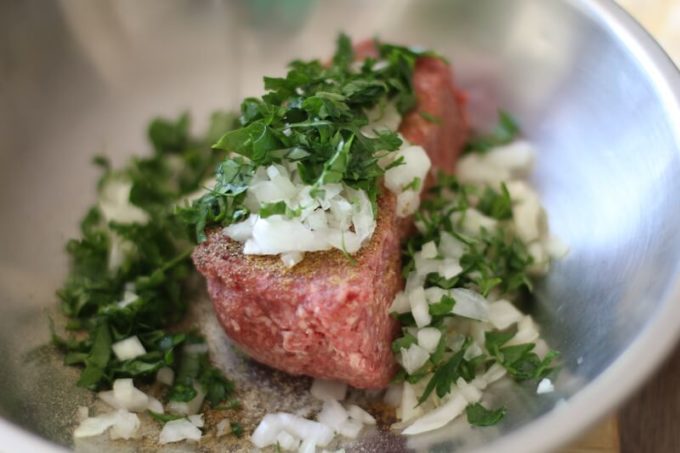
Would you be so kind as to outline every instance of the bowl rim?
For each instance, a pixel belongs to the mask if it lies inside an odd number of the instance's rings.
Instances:
[[[657,370],[672,352],[680,339],[680,305],[672,302],[680,299],[680,262],[673,268],[673,279],[663,295],[660,306],[623,353],[612,362],[603,372],[570,398],[530,423],[472,451],[476,453],[488,453],[502,451],[520,451],[527,453],[551,451],[568,443],[600,421],[622,404]],[[566,0],[619,39],[650,76],[670,124],[677,125],[671,130],[676,144],[676,150],[680,153],[680,70],[649,32],[620,5],[613,0]]]
[[[476,453],[504,451],[522,451],[526,453],[550,451],[569,442],[622,404],[662,363],[670,354],[680,339],[680,305],[672,302],[680,298],[680,262],[673,271],[672,283],[663,296],[660,306],[628,348],[598,376],[564,403],[536,419],[498,439],[472,450]],[[626,48],[651,77],[670,123],[678,125],[672,131],[679,152],[680,148],[680,72],[670,58],[650,34],[614,0],[563,0],[619,38]],[[69,451],[61,446],[43,438],[0,416],[0,435],[6,448],[19,447],[38,451],[59,453]],[[662,337],[656,332],[665,332]]]

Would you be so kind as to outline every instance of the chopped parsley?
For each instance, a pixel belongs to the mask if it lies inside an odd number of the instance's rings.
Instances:
[[[225,226],[245,219],[250,213],[244,203],[248,182],[255,168],[283,162],[294,162],[303,183],[318,189],[322,184],[341,183],[366,192],[375,210],[379,188],[378,182],[386,170],[379,165],[379,159],[401,147],[402,141],[395,131],[379,131],[376,136],[368,136],[361,130],[370,123],[366,111],[392,101],[401,114],[413,109],[416,100],[412,84],[415,61],[421,55],[434,55],[429,52],[377,42],[378,59],[368,58],[361,62],[355,62],[352,44],[347,36],[340,34],[331,64],[326,65],[318,60],[296,60],[290,63],[286,77],[264,77],[265,94],[259,98],[246,98],[241,105],[238,127],[225,133],[213,145],[214,149],[229,153],[218,169],[214,188],[190,206],[185,208],[182,215],[194,228],[197,241],[205,240],[205,227],[215,224]],[[261,206],[259,214],[265,216],[288,213],[282,204]],[[167,139],[173,144],[178,140],[172,136]],[[414,188],[420,183],[414,180]]]
[[[517,300],[529,295],[532,289],[529,271],[534,262],[526,244],[521,241],[513,229],[513,201],[504,182],[496,186],[463,184],[454,175],[440,174],[428,193],[416,215],[417,234],[410,237],[403,246],[403,274],[415,288],[421,286],[432,294],[443,294],[438,301],[427,299],[429,315],[427,326],[439,329],[442,334],[436,348],[422,366],[410,372],[402,368],[393,382],[426,383],[418,399],[419,406],[428,403],[432,397],[436,402],[448,394],[459,379],[470,382],[496,364],[502,366],[515,381],[540,380],[553,371],[557,352],[551,350],[542,359],[535,353],[536,343],[507,345],[517,333],[517,327],[502,331],[486,330],[483,344],[476,343],[467,327],[461,327],[462,317],[456,314],[457,300],[448,290],[461,288],[486,297],[493,293],[495,299]],[[439,247],[446,242],[458,244],[460,254],[456,259],[460,269],[447,277],[436,271],[431,271],[426,275],[417,274],[419,263],[424,244],[433,243]],[[468,151],[485,152],[495,146],[508,143],[518,134],[518,127],[509,115],[501,113],[499,126],[492,134],[472,139],[466,147]],[[402,327],[402,335],[392,342],[392,351],[400,354],[418,343],[415,317],[410,310],[396,316]],[[490,410],[479,404],[471,404],[466,410],[468,421],[474,426],[489,426],[497,423],[505,416],[505,409]],[[485,216],[494,226],[489,228],[479,227],[472,235],[464,222],[473,208],[477,215]],[[433,261],[450,259],[439,249]],[[467,320],[470,324],[479,321]]]
[[[217,163],[223,159],[223,155],[210,149],[210,144],[236,123],[233,114],[213,113],[208,131],[201,138],[190,135],[190,119],[185,113],[176,120],[154,118],[147,131],[154,151],[152,156],[132,159],[123,169],[113,170],[107,159],[99,156],[94,162],[104,171],[98,183],[100,201],[87,212],[80,225],[81,237],[68,241],[66,248],[71,260],[70,272],[63,286],[58,292],[62,310],[68,318],[67,335],[58,335],[52,327],[54,343],[63,350],[65,363],[82,368],[78,385],[93,390],[109,389],[115,379],[127,377],[149,382],[160,368],[171,367],[177,377],[167,396],[169,400],[188,401],[196,396],[196,384],[203,387],[208,402],[214,406],[233,396],[233,384],[210,364],[207,353],[188,352],[184,346],[205,344],[205,340],[194,332],[179,332],[172,326],[184,317],[191,294],[189,280],[194,272],[189,256],[193,246],[192,235],[174,209],[181,199],[201,188],[201,183],[212,174]],[[129,188],[129,208],[142,212],[144,217],[129,221],[106,220],[103,196],[112,187]],[[120,360],[112,353],[112,344],[136,335],[146,350],[145,354],[133,359]],[[118,263],[111,263],[115,249],[122,255]],[[167,421],[169,416],[154,415],[158,420]]]
[[[470,425],[483,427],[496,425],[498,423],[504,418],[507,412],[505,408],[501,408],[494,410],[487,409],[480,402],[467,406],[466,411],[467,419]]]

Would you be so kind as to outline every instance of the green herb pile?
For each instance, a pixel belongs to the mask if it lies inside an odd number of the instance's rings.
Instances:
[[[68,318],[66,329],[71,333],[64,337],[53,332],[53,340],[65,353],[65,364],[83,367],[78,385],[93,390],[109,389],[115,379],[128,377],[143,381],[153,381],[156,372],[163,367],[173,368],[176,378],[166,396],[168,400],[184,402],[192,400],[197,395],[196,386],[201,386],[213,406],[231,397],[234,385],[209,363],[207,353],[184,352],[183,345],[204,343],[204,339],[195,332],[179,332],[172,326],[181,320],[186,312],[191,290],[190,279],[194,273],[189,256],[193,246],[192,235],[174,211],[179,200],[201,188],[201,182],[211,175],[218,161],[224,158],[223,154],[214,152],[209,148],[225,131],[234,127],[235,116],[223,113],[214,113],[207,134],[197,139],[189,134],[189,116],[183,115],[175,121],[156,119],[149,125],[148,134],[155,153],[150,157],[133,159],[122,170],[113,170],[106,158],[98,157],[94,161],[104,171],[97,185],[101,194],[110,184],[131,183],[129,202],[146,213],[149,221],[129,223],[106,222],[99,205],[93,206],[81,222],[81,238],[69,240],[66,247],[71,259],[71,270],[63,287],[58,292],[62,309]],[[131,360],[118,360],[112,352],[112,343],[137,335],[147,353]],[[115,242],[126,241],[128,247],[120,265],[112,269],[109,260]],[[132,286],[137,297],[122,304],[126,289]]]
[[[403,249],[404,266],[403,273],[405,279],[415,268],[414,254],[431,241],[438,245],[444,232],[450,234],[464,245],[464,252],[460,259],[461,273],[448,279],[435,272],[426,275],[425,288],[438,287],[443,289],[462,288],[474,291],[486,297],[493,291],[497,299],[516,300],[526,298],[533,288],[527,271],[534,262],[525,244],[515,235],[509,222],[513,216],[513,203],[505,184],[498,187],[461,184],[455,176],[440,174],[437,183],[429,189],[429,195],[422,203],[416,217],[419,232],[408,240]],[[485,334],[484,353],[468,360],[464,358],[466,351],[473,343],[472,338],[466,337],[461,346],[453,350],[447,343],[448,336],[457,333],[451,323],[460,318],[452,312],[456,303],[453,297],[444,295],[440,301],[429,305],[429,313],[433,319],[429,325],[442,331],[438,346],[424,365],[410,375],[403,368],[395,378],[395,382],[407,381],[412,385],[430,377],[418,401],[421,405],[434,393],[440,398],[444,397],[460,377],[468,383],[496,362],[504,367],[515,381],[540,380],[552,372],[557,351],[550,351],[542,360],[534,351],[535,343],[506,346],[518,331],[514,326],[505,331],[488,330]],[[485,153],[492,147],[510,143],[518,133],[518,127],[509,115],[501,113],[500,123],[492,134],[471,139],[465,152]],[[490,231],[482,228],[478,235],[465,234],[461,226],[466,212],[470,207],[499,222],[498,227]],[[497,423],[505,416],[505,409],[489,410],[477,402],[466,409],[468,420],[472,425],[485,426]],[[392,349],[395,354],[418,342],[412,330],[416,325],[413,315],[409,312],[397,315],[402,327],[402,335],[393,342]]]
[[[205,226],[213,224],[228,225],[245,219],[250,214],[244,203],[248,183],[255,168],[285,161],[294,162],[304,183],[317,188],[324,184],[341,182],[353,188],[365,190],[375,209],[378,192],[378,181],[385,171],[378,163],[380,157],[399,148],[402,142],[396,132],[379,132],[375,138],[362,134],[361,129],[369,123],[366,111],[393,101],[401,114],[413,109],[416,101],[412,83],[413,71],[417,56],[433,54],[404,47],[376,43],[379,59],[368,58],[359,63],[354,62],[352,43],[346,35],[340,35],[332,62],[327,65],[317,60],[291,62],[285,78],[264,77],[265,94],[260,98],[246,98],[241,105],[240,127],[223,135],[213,147],[233,154],[219,165],[215,187],[182,214],[194,226],[198,242],[205,240]],[[259,214],[283,213],[285,206],[262,206]]]

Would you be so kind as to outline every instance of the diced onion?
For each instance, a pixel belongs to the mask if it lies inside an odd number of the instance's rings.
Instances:
[[[391,191],[396,194],[406,193],[408,190],[404,191],[404,187],[409,185],[417,177],[422,185],[431,167],[431,162],[425,150],[420,146],[408,146],[392,153],[393,160],[403,158],[405,164],[392,167],[386,171],[384,177],[384,185]],[[403,203],[402,209],[397,208],[397,215],[402,217],[414,213],[418,206],[418,203]]]
[[[409,297],[404,291],[400,291],[395,297],[388,311],[391,313],[399,313],[397,314],[405,313],[410,311]]]
[[[437,247],[434,241],[430,241],[423,245],[421,249],[421,253],[424,258],[428,258],[431,259],[436,257],[438,253],[437,248]]]
[[[359,434],[363,427],[362,423],[356,420],[348,419],[341,425],[338,431],[342,436],[353,439],[357,438]]]
[[[118,411],[84,419],[74,431],[74,438],[81,438],[97,436],[102,434],[110,428],[113,428],[110,433],[111,438],[129,439],[135,436],[140,425],[138,416],[123,409],[119,409]]]
[[[145,354],[147,352],[137,336],[130,337],[112,344],[112,349],[117,358],[122,361],[126,360],[130,360]]]
[[[418,399],[413,385],[405,381],[402,385],[402,391],[401,404],[399,412],[399,418],[403,421],[408,421],[420,416],[423,412],[423,408],[418,405]]]
[[[467,400],[458,392],[452,389],[452,395],[446,403],[423,416],[419,418],[412,424],[405,429],[402,433],[406,435],[413,435],[434,430],[444,426],[457,417],[462,413],[468,404]]]
[[[413,344],[407,349],[401,349],[401,355],[402,365],[407,372],[407,373],[411,374],[417,370],[426,363],[430,355],[427,350],[426,350],[417,344]]]
[[[199,428],[203,427],[204,425],[203,414],[195,414],[187,417],[190,422],[195,426]]]
[[[281,418],[276,414],[267,414],[260,422],[251,436],[251,441],[257,448],[263,448],[275,444],[277,436],[281,429],[283,424]]]
[[[140,412],[148,409],[149,398],[145,393],[134,387],[132,378],[116,379],[113,384],[113,390],[99,392],[98,395],[100,399],[109,405],[117,409],[123,409],[134,412]]]
[[[347,410],[351,418],[356,420],[364,424],[375,425],[377,420],[369,413],[360,407],[353,404],[347,405]]]
[[[276,442],[277,446],[281,448],[282,450],[286,451],[295,449],[300,443],[299,439],[296,438],[284,430],[277,435]]]
[[[197,427],[187,419],[179,419],[175,420],[171,420],[164,424],[159,436],[159,443],[164,444],[177,442],[185,440],[198,441],[201,439],[202,434],[199,428]]]
[[[316,451],[316,443],[313,441],[308,439],[304,439],[298,450],[298,453],[315,453]]]
[[[470,383],[468,383],[461,377],[459,377],[456,382],[456,386],[457,386],[461,394],[469,404],[476,403],[481,399],[482,395],[481,391],[477,387]]]
[[[317,420],[321,423],[339,432],[341,426],[347,421],[349,415],[342,405],[337,400],[325,400],[322,409],[317,416]]]
[[[488,303],[484,297],[478,293],[464,288],[454,288],[450,293],[455,301],[453,309],[453,313],[457,315],[481,321],[486,321],[489,319],[488,308]]]
[[[436,328],[432,327],[426,327],[419,330],[417,334],[417,340],[419,345],[430,354],[434,352],[438,345],[442,334],[440,330]]]
[[[537,387],[536,393],[539,394],[543,394],[550,393],[554,391],[554,387],[550,379],[546,378],[543,378],[539,383]]]
[[[506,329],[511,325],[520,321],[524,315],[511,303],[506,300],[500,300],[489,305],[488,316],[489,316],[489,320],[497,329],[502,330]]]
[[[414,290],[409,293],[409,300],[411,308],[411,311],[418,327],[426,327],[431,321],[431,316],[429,313],[429,306],[426,299],[424,289],[421,287]]]
[[[147,407],[148,410],[157,413],[162,414],[164,413],[164,409],[162,404],[159,400],[154,397],[148,396],[148,400]]]

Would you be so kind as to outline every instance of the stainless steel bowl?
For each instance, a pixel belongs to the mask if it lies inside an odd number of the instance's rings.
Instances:
[[[680,325],[680,158],[680,74],[654,41],[625,13],[609,1],[585,0],[406,0],[381,2],[292,0],[286,2],[152,1],[68,1],[56,2],[0,2],[0,214],[0,358],[0,416],[0,438],[7,451],[52,451],[69,444],[76,406],[90,401],[90,394],[74,387],[76,372],[65,367],[48,343],[47,314],[54,312],[55,292],[66,272],[62,243],[76,232],[77,220],[92,199],[96,173],[87,163],[94,152],[107,152],[118,164],[134,151],[144,150],[143,127],[150,116],[190,109],[200,125],[210,109],[236,106],[239,98],[258,89],[261,74],[279,73],[290,58],[329,55],[336,32],[342,29],[357,37],[374,36],[436,48],[453,62],[459,83],[469,91],[474,120],[482,124],[499,105],[516,115],[526,134],[540,151],[534,178],[549,211],[551,227],[572,249],[539,286],[535,312],[551,345],[562,352],[563,369],[554,394],[538,396],[530,385],[520,386],[506,400],[510,416],[500,428],[466,430],[456,426],[408,445],[417,448],[521,452],[547,451],[565,443],[620,404],[652,372],[676,342]],[[384,436],[366,439],[353,447],[382,452],[405,446]],[[223,336],[211,334],[212,349],[223,347]],[[201,316],[209,325],[210,313]]]

